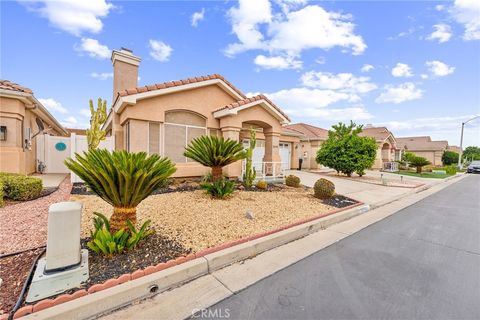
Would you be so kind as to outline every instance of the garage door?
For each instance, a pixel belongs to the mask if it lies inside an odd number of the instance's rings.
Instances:
[[[279,146],[279,152],[282,164],[282,169],[287,170],[289,170],[291,167],[291,143],[280,143]]]

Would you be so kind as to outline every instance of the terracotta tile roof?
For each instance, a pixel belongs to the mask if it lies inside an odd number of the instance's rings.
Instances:
[[[420,137],[411,137],[397,138],[397,145],[404,147],[409,151],[442,151],[448,148],[448,141],[432,141],[430,137],[426,136]]]
[[[369,137],[373,137],[377,140],[381,140],[382,141],[388,138],[392,133],[385,127],[365,127],[367,128],[363,128],[362,132],[360,132],[359,136]]]
[[[295,123],[297,124],[293,124],[285,126],[285,128],[299,132],[309,139],[327,140],[328,136],[328,130],[318,127],[303,123]]]
[[[116,96],[121,96],[121,97],[144,92],[162,89],[184,85],[191,83],[195,83],[209,80],[218,79],[222,80],[224,82],[232,89],[242,97],[245,98],[247,97],[238,89],[222,76],[219,74],[214,74],[210,75],[190,78],[181,80],[177,80],[138,87],[124,90],[118,92]]]
[[[450,151],[456,152],[459,153],[462,151],[460,147],[458,146],[450,145],[446,148]]]
[[[28,88],[12,82],[8,80],[0,80],[0,88],[2,89],[20,92],[31,94],[33,94],[33,92],[32,90]]]
[[[86,135],[86,129],[70,128],[65,128],[66,130],[69,134],[70,137],[72,133],[74,133],[78,135]]]
[[[261,95],[258,95],[240,100],[237,101],[230,104],[214,110],[214,112],[226,109],[234,109],[243,105],[248,104],[255,101],[264,100],[270,104],[271,105],[289,121],[290,121],[290,118],[283,111],[264,95],[260,94]]]

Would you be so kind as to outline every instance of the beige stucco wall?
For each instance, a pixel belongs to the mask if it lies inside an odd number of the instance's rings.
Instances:
[[[165,113],[181,110],[193,112],[204,118],[209,131],[239,141],[248,134],[247,128],[251,125],[263,128],[263,132],[259,132],[256,138],[265,140],[265,161],[280,161],[278,145],[280,141],[290,142],[294,143],[298,138],[281,135],[281,124],[275,117],[261,106],[255,106],[239,111],[237,115],[231,115],[218,119],[213,116],[214,111],[237,100],[216,85],[212,85],[204,87],[139,100],[135,105],[128,106],[117,116],[122,132],[121,136],[124,137],[123,131],[127,122],[130,126],[130,151],[148,151],[148,142],[149,122],[165,123]],[[186,163],[176,163],[177,171],[173,177],[201,176],[210,170],[193,161]],[[241,172],[241,163],[240,161],[225,168],[225,173],[231,176],[238,176]],[[116,149],[125,148],[127,142],[123,141],[116,145]],[[296,165],[293,156],[296,156],[292,145],[292,165]]]
[[[36,172],[36,139],[32,139],[30,149],[24,149],[23,142],[25,129],[30,128],[32,136],[38,132],[37,125],[35,121],[37,115],[33,113],[31,109],[27,109],[24,103],[17,99],[0,97],[0,125],[7,126],[7,141],[0,141],[0,172],[6,172],[28,174]],[[48,125],[50,120],[41,119]],[[59,133],[51,130],[51,134],[58,135]]]
[[[443,150],[431,151],[423,151],[407,150],[407,152],[411,152],[418,156],[423,157],[430,161],[433,166],[442,166],[442,160]]]
[[[305,140],[299,142],[296,151],[295,160],[295,168],[299,168],[298,167],[299,158],[303,158],[302,169],[307,169],[311,170],[320,169],[322,166],[316,162],[316,155],[318,150],[320,149],[321,145],[324,141],[322,140]]]

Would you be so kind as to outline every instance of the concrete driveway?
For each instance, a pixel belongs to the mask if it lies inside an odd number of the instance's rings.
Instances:
[[[372,208],[395,200],[402,196],[412,193],[414,189],[410,188],[394,187],[390,187],[354,181],[340,178],[328,177],[314,173],[295,170],[289,170],[286,174],[292,174],[297,176],[301,179],[301,183],[306,186],[312,187],[316,181],[322,177],[324,177],[331,181],[335,184],[336,193],[344,195],[363,202],[370,205]]]

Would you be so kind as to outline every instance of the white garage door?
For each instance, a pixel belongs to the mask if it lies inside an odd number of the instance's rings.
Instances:
[[[291,167],[291,143],[280,143],[279,146],[279,152],[282,164],[282,169],[287,170],[289,170]]]

